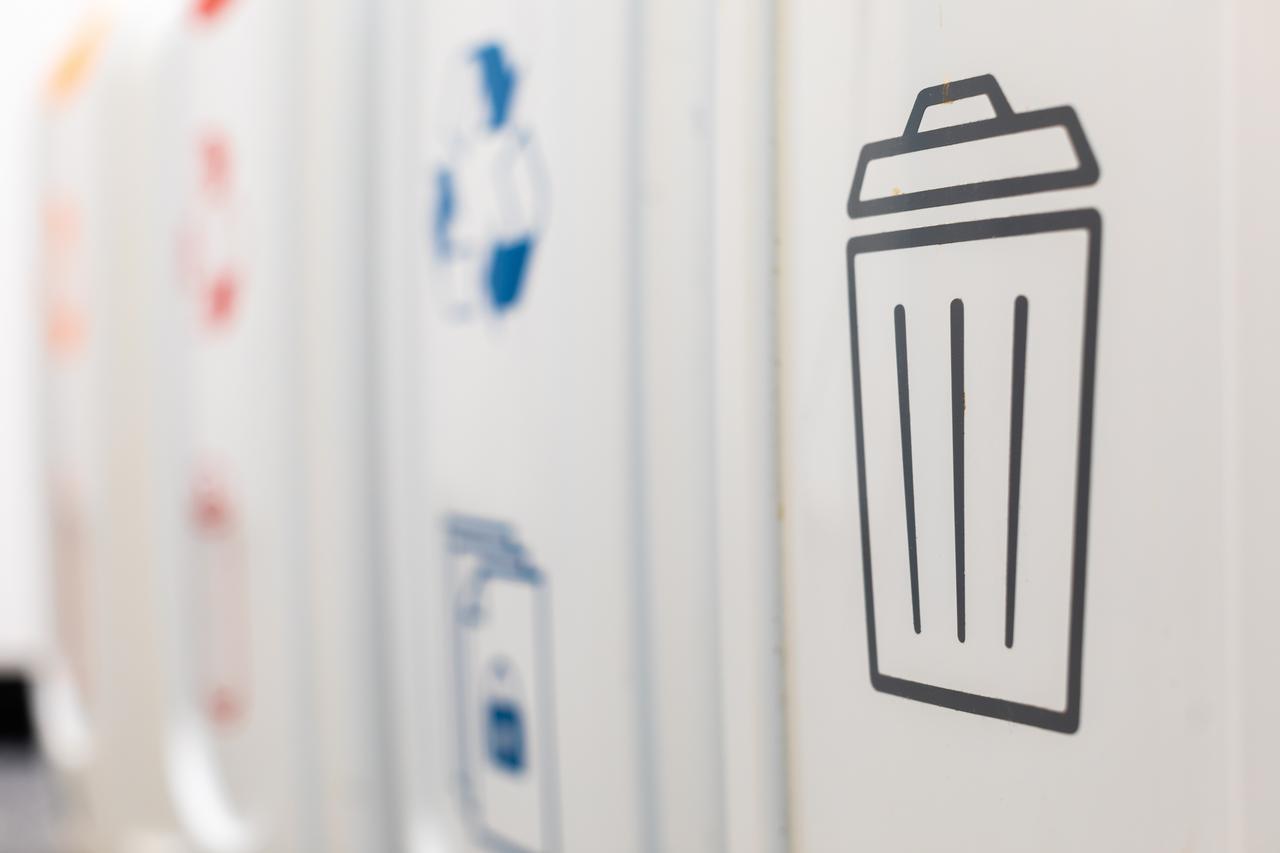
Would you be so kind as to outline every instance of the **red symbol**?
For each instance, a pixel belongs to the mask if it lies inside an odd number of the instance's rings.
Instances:
[[[241,701],[234,691],[227,687],[217,687],[212,690],[208,697],[208,712],[210,716],[217,724],[225,726],[238,721],[243,715],[244,709]]]
[[[231,494],[216,474],[207,472],[195,478],[190,507],[192,522],[197,532],[195,576],[192,591],[195,617],[193,621],[198,647],[199,687],[206,713],[210,721],[222,730],[242,721],[249,712],[250,680],[249,595],[242,537]]]
[[[214,18],[228,6],[230,5],[231,0],[195,0],[194,7],[195,15],[199,18],[210,20]]]
[[[224,532],[229,529],[232,519],[232,512],[229,501],[224,490],[209,476],[199,478],[195,486],[192,506],[193,516],[198,528],[206,533],[213,534]]]
[[[233,272],[227,271],[217,275],[207,289],[206,294],[206,321],[210,326],[215,327],[227,324],[232,318],[236,307],[238,292],[238,286],[236,277]]]
[[[196,146],[198,183],[198,191],[193,210],[185,228],[178,234],[177,261],[182,274],[195,282],[196,310],[200,319],[207,328],[215,330],[225,328],[235,319],[241,300],[243,280],[237,259],[239,246],[233,186],[234,176],[234,155],[231,140],[219,130],[207,130],[199,139]]]
[[[210,131],[202,143],[203,176],[206,188],[219,195],[229,189],[231,181],[231,162],[230,145],[224,136],[215,131]]]

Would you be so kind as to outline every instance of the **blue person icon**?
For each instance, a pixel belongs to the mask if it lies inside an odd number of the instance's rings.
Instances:
[[[448,72],[439,122],[443,137],[430,182],[430,246],[450,316],[463,321],[484,312],[499,316],[516,308],[525,293],[535,249],[546,219],[547,193],[546,171],[534,133],[521,118],[517,98],[524,78],[508,47],[500,42],[485,42],[463,53]]]

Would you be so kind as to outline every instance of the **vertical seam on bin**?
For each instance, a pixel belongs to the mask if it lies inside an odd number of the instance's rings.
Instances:
[[[918,577],[918,566],[913,467],[912,440],[910,413],[907,343],[904,305],[898,304],[894,310],[901,445],[909,568],[909,573],[913,626],[917,634],[921,632],[921,622]]]
[[[1008,649],[1013,647],[1016,601],[1017,556],[1023,428],[1028,310],[1028,298],[1020,294],[1014,302],[1014,315],[1011,400],[1007,546],[1005,644]]]
[[[964,501],[965,494],[964,477],[964,308],[962,299],[957,298],[952,300],[950,308],[951,343],[951,394],[953,461],[953,489],[956,589],[956,628],[958,641],[963,643],[965,639],[965,524]]]

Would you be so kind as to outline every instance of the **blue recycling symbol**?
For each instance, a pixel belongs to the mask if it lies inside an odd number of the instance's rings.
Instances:
[[[484,43],[464,54],[462,72],[452,76],[455,111],[445,120],[446,144],[433,173],[431,213],[431,251],[444,277],[449,307],[456,316],[465,318],[481,308],[500,315],[517,307],[524,294],[547,206],[545,168],[533,133],[517,119],[515,106],[521,80],[520,72],[501,43]]]

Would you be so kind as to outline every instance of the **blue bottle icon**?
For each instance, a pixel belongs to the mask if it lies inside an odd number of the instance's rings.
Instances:
[[[486,733],[485,739],[489,761],[500,771],[516,775],[524,772],[527,760],[525,717],[518,691],[518,677],[510,661],[504,657],[498,657],[492,661],[488,669],[489,683],[487,687],[486,708],[484,714]]]
[[[534,564],[508,524],[470,516],[451,516],[447,521],[447,586],[450,591],[457,718],[460,793],[464,816],[475,835],[486,847],[546,853],[559,849],[559,812],[551,667],[549,595],[546,574]]]

